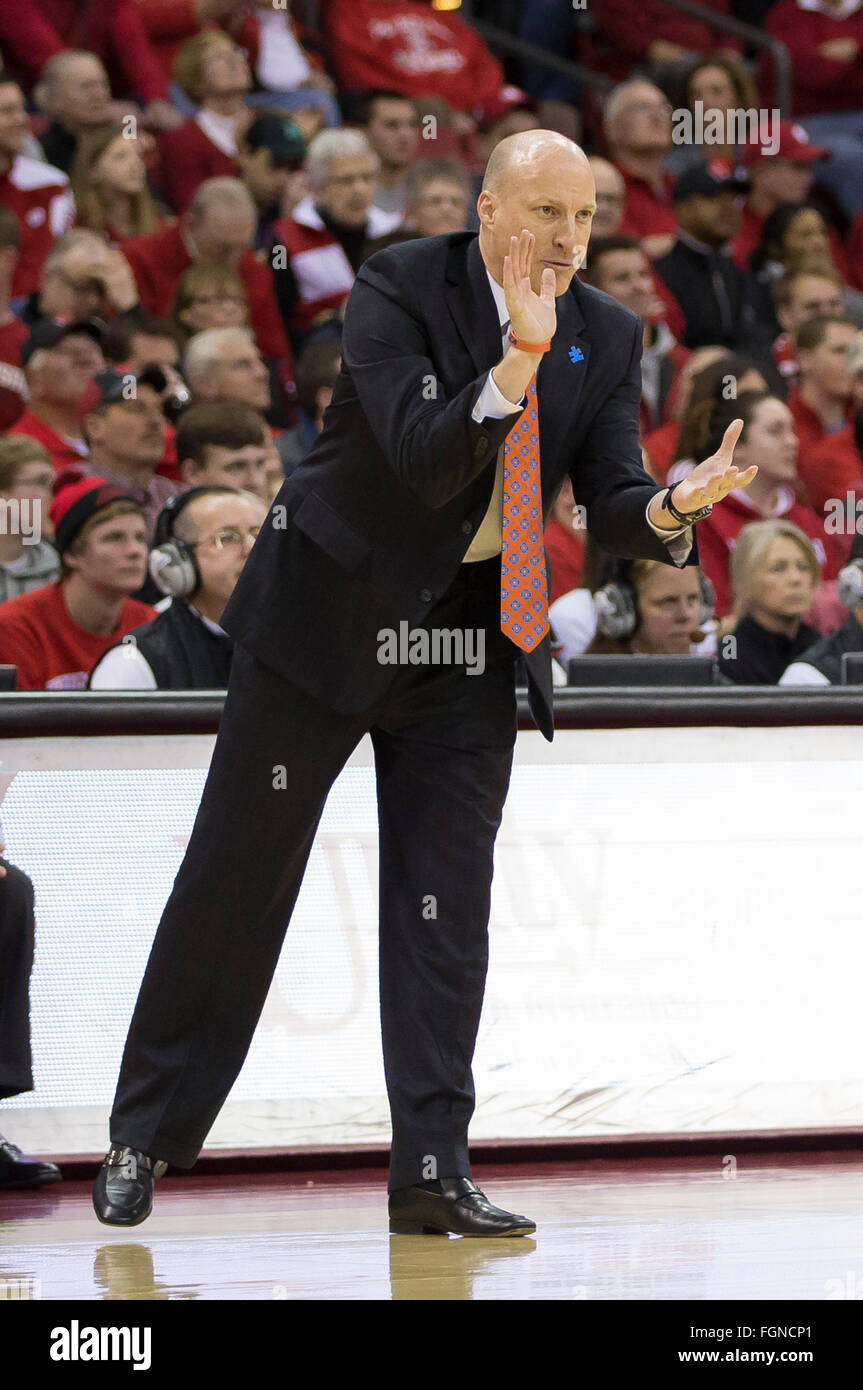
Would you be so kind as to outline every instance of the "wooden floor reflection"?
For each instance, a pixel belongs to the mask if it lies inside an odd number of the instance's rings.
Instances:
[[[41,1299],[418,1300],[834,1299],[863,1297],[863,1163],[859,1154],[740,1158],[735,1166],[718,1158],[484,1167],[474,1173],[492,1200],[537,1220],[536,1237],[495,1240],[388,1236],[384,1174],[209,1178],[192,1174],[160,1180],[151,1219],[128,1233],[99,1225],[92,1211],[89,1185],[68,1182],[37,1193],[0,1193],[0,1285],[31,1289]]]

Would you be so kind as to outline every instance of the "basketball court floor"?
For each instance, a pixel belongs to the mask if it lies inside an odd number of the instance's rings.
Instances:
[[[90,1182],[70,1181],[34,1192],[0,1192],[0,1281],[6,1296],[55,1300],[687,1300],[827,1300],[863,1298],[863,1153],[849,1151],[689,1158],[589,1160],[569,1163],[475,1165],[474,1177],[492,1201],[537,1220],[535,1238],[483,1239],[388,1235],[385,1170],[221,1176],[169,1176],[157,1182],[153,1215],[142,1225],[127,1231],[98,1224],[91,1206]]]

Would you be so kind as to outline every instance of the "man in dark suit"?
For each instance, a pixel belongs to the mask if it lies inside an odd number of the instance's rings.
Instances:
[[[414,241],[376,254],[361,268],[345,314],[342,370],[318,442],[280,490],[221,622],[237,643],[224,713],[193,835],[156,935],[127,1040],[111,1121],[112,1144],[93,1190],[96,1212],[108,1224],[135,1225],[151,1211],[153,1181],[165,1162],[190,1168],[243,1063],[274,971],[328,790],[359,740],[370,731],[376,758],[380,838],[380,984],[384,1059],[393,1130],[389,1182],[390,1231],[516,1236],[536,1229],[531,1220],[494,1207],[471,1180],[467,1133],[475,1102],[471,1064],[484,991],[493,846],[508,785],[516,730],[515,663],[524,656],[532,715],[547,739],[553,735],[552,687],[541,526],[567,473],[597,541],[612,553],[682,564],[696,559],[689,519],[755,474],[739,474],[730,461],[739,426],[730,427],[721,450],[675,488],[675,517],[641,466],[638,439],[640,320],[606,296],[575,282],[595,205],[592,173],[581,150],[559,134],[532,131],[501,142],[491,158],[477,206],[482,230]],[[483,655],[482,663],[422,658],[444,634]],[[408,624],[415,664],[390,661],[400,625]],[[273,772],[287,768],[287,790]]]

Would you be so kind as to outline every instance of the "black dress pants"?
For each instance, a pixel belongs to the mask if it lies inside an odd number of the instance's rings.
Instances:
[[[6,877],[0,878],[0,1099],[10,1097],[33,1089],[29,1007],[29,987],[34,955],[34,891],[32,881],[23,871],[2,859],[0,863],[7,869]]]
[[[471,675],[464,665],[400,665],[383,700],[357,715],[340,714],[282,678],[240,647],[235,652],[223,716],[193,833],[156,934],[127,1038],[110,1124],[111,1139],[182,1167],[191,1167],[244,1062],[269,989],[328,792],[356,744],[370,731],[375,753],[379,825],[379,959],[383,1055],[392,1123],[389,1190],[436,1176],[470,1176],[467,1133],[475,1102],[471,1067],[486,978],[493,849],[509,781],[517,723],[514,678],[516,650],[499,629],[499,558],[462,566],[454,583],[421,624],[426,628],[483,630],[485,650],[483,672]],[[287,787],[274,785],[280,765],[286,769]]]

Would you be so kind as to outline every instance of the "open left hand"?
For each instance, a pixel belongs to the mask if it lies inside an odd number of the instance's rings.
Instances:
[[[675,486],[672,500],[676,509],[683,513],[695,512],[708,505],[714,504],[736,489],[748,486],[758,473],[756,464],[742,472],[733,465],[733,452],[744,426],[742,419],[737,419],[730,424],[726,430],[719,448],[716,453],[697,465],[687,477]]]

